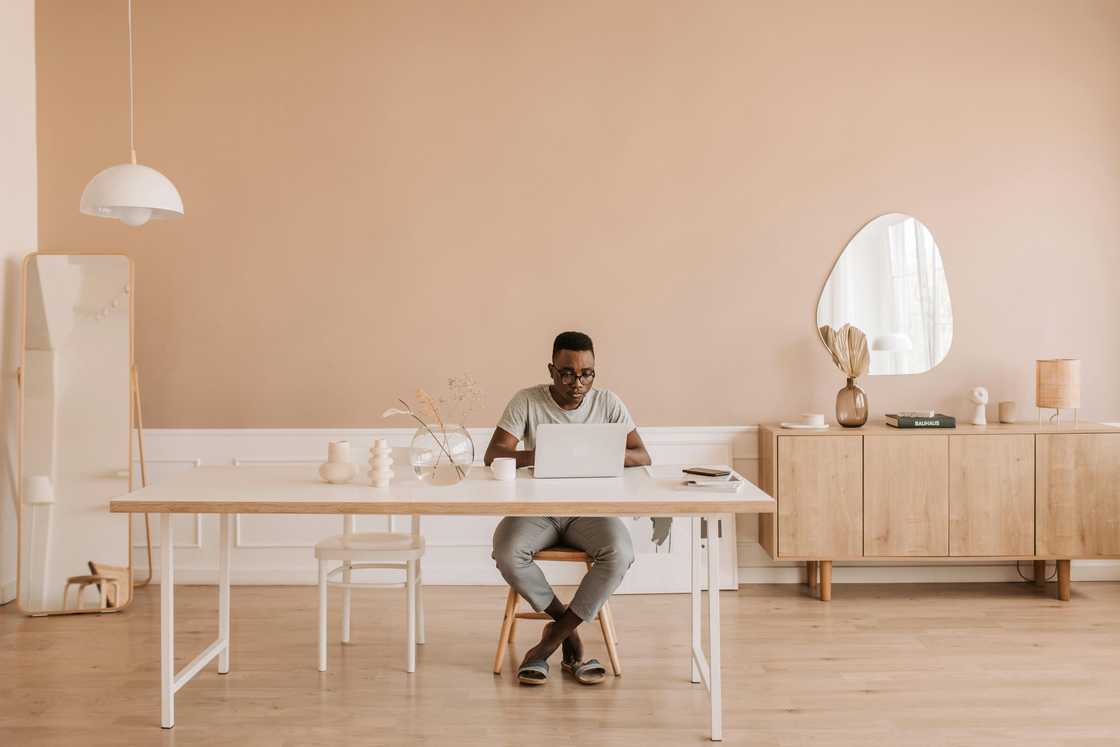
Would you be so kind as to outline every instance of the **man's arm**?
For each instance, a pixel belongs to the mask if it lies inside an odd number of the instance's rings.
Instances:
[[[651,458],[638,432],[637,428],[633,428],[627,436],[624,466],[629,467],[651,465]]]
[[[488,467],[495,458],[507,457],[516,458],[518,467],[531,466],[535,461],[535,451],[529,450],[517,450],[518,438],[497,426],[485,453],[484,462]]]

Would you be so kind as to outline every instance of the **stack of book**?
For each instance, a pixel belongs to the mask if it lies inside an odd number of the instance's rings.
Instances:
[[[722,492],[737,493],[742,486],[744,481],[736,474],[732,474],[729,478],[693,478],[685,479],[682,484],[688,488],[700,488],[711,491]]]
[[[956,428],[955,417],[939,413],[922,412],[918,413],[912,412],[902,412],[895,414],[886,414],[885,419],[887,425],[899,428]]]

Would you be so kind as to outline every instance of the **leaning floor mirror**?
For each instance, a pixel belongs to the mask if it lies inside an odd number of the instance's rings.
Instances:
[[[131,523],[128,516],[108,513],[109,499],[132,489],[133,423],[138,422],[138,398],[133,360],[133,266],[128,256],[112,254],[34,254],[28,256],[23,263],[22,358],[19,372],[18,569],[18,607],[30,615],[112,612],[127,608],[133,596]]]

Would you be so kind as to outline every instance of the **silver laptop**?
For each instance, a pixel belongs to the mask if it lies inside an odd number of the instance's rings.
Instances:
[[[623,474],[627,435],[634,426],[623,423],[606,424],[542,424],[537,427],[534,474],[535,478],[617,477]]]

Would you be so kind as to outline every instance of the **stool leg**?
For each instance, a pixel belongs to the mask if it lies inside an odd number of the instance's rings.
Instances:
[[[598,616],[612,669],[615,676],[621,676],[622,672],[614,637],[614,631],[613,620],[609,608],[604,604],[600,609]]]
[[[351,588],[348,586],[351,582],[352,578],[352,561],[344,561],[343,582],[348,585],[343,589],[343,613],[341,642],[347,645],[350,641],[351,623]]]
[[[615,627],[615,614],[610,609],[610,605],[609,601],[604,601],[603,607],[607,612],[607,625],[610,629],[610,639],[615,642],[616,647],[619,643],[623,643],[618,638],[618,628]]]
[[[517,597],[516,592],[510,587],[507,597],[500,635],[494,661],[493,671],[495,675],[500,675],[505,656],[507,646],[510,639],[510,633],[513,624]]]
[[[507,637],[507,644],[516,640],[516,633],[518,626],[518,619],[520,601],[520,597],[515,593],[513,595],[513,602],[511,610],[511,620],[509,633]]]
[[[830,601],[832,594],[832,561],[819,561],[820,575],[820,601]]]

